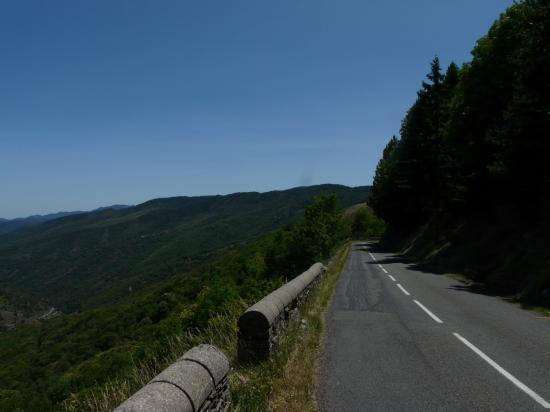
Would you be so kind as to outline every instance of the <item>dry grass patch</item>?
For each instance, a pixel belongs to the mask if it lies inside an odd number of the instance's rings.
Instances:
[[[215,345],[231,358],[236,356],[237,337],[237,328],[236,323],[239,316],[246,307],[245,302],[239,301],[225,313],[214,316],[209,320],[207,327],[202,330],[191,331],[178,335],[174,335],[164,341],[165,349],[163,353],[135,365],[129,374],[121,378],[112,379],[103,384],[76,395],[72,395],[62,403],[59,409],[64,412],[79,412],[83,411],[104,412],[110,412],[146,384],[154,377],[180,357],[188,350],[201,343],[207,343]]]
[[[339,251],[335,257],[329,264],[328,271],[319,287],[315,290],[302,309],[303,322],[288,334],[289,343],[292,344],[284,363],[281,367],[280,373],[275,376],[272,382],[272,390],[269,396],[267,409],[271,411],[300,412],[317,410],[315,391],[320,349],[325,329],[325,315],[327,307],[331,299],[337,282],[347,260],[350,248],[350,243],[346,243]]]

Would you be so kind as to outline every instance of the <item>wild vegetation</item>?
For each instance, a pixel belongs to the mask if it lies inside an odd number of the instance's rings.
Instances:
[[[416,240],[408,245],[411,251],[443,261],[501,292],[521,294],[525,299],[543,301],[545,289],[550,288],[550,264],[547,247],[550,242],[550,169],[547,158],[550,153],[550,78],[547,71],[550,66],[550,2],[546,0],[528,0],[515,3],[492,26],[487,34],[478,41],[472,52],[472,61],[460,67],[452,63],[443,71],[437,56],[432,63],[430,72],[402,123],[399,139],[394,136],[387,145],[377,168],[370,203],[376,213],[389,223],[390,229],[387,238]]]
[[[343,208],[366,200],[370,187],[353,188],[337,185],[319,185],[265,193],[239,193],[223,196],[179,197],[152,200],[136,206],[117,210],[109,209],[63,217],[0,236],[0,287],[37,302],[44,301],[66,313],[79,311],[118,301],[180,273],[192,270],[221,256],[228,251],[237,249],[248,242],[300,217],[311,198],[318,195],[336,193]]]
[[[134,294],[123,302],[109,305],[44,321],[39,325],[24,326],[0,335],[0,410],[46,411],[51,410],[108,410],[140,387],[144,382],[191,346],[200,342],[211,342],[221,347],[229,354],[234,353],[236,319],[244,308],[308,267],[313,262],[329,257],[337,244],[351,234],[351,227],[348,221],[341,218],[335,195],[316,198],[307,208],[302,219],[286,225],[238,250],[227,252],[225,256],[194,271],[176,276],[149,290]]]
[[[375,215],[375,214],[371,208],[365,205],[359,205],[364,207],[358,208],[346,217],[350,225],[352,237],[356,239],[365,239],[379,236],[384,233],[386,227],[385,222]]]

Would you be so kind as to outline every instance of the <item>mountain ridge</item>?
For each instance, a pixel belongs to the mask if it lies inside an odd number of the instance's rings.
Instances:
[[[153,285],[178,273],[185,272],[213,259],[299,217],[314,196],[336,193],[343,207],[365,201],[370,191],[370,187],[351,188],[341,185],[324,184],[263,193],[255,192],[243,192],[226,195],[199,196],[195,197],[183,196],[153,199],[138,205],[118,210],[113,209],[70,215],[18,230],[0,237],[0,289],[14,290],[37,300],[44,300],[65,312],[72,312],[116,301],[134,291]]]
[[[117,210],[129,207],[128,205],[117,204],[113,205],[101,207],[88,211],[62,211],[41,215],[43,214],[37,214],[24,217],[19,217],[11,219],[4,218],[0,218],[0,236],[26,227],[72,215],[80,214],[112,209]]]

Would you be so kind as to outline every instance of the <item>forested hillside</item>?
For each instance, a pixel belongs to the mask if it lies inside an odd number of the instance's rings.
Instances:
[[[116,301],[141,289],[150,287],[176,274],[193,269],[220,256],[226,251],[240,247],[245,243],[301,216],[305,207],[313,196],[331,193],[337,194],[342,207],[364,202],[369,193],[370,187],[351,188],[338,185],[321,185],[264,193],[239,193],[223,196],[181,197],[157,199],[132,207],[116,210],[110,209],[64,217],[0,236],[0,289],[7,289],[11,293],[37,301],[45,301],[67,313]]]
[[[479,39],[472,52],[472,61],[460,67],[453,63],[443,71],[437,58],[433,60],[430,72],[402,123],[400,135],[390,140],[377,167],[370,204],[391,226],[386,239],[398,240],[420,255],[449,264],[500,292],[516,293],[536,303],[544,300],[544,289],[550,287],[550,261],[547,254],[550,241],[550,168],[547,161],[550,151],[550,2],[546,0],[534,0],[515,3],[493,24],[486,36]]]
[[[167,362],[181,355],[189,344],[212,341],[224,349],[235,341],[237,317],[246,306],[306,269],[313,262],[326,259],[340,241],[350,235],[353,222],[365,220],[381,227],[373,216],[364,216],[358,220],[342,219],[336,195],[315,198],[310,202],[302,218],[258,239],[240,250],[226,253],[223,258],[213,261],[190,273],[181,273],[149,290],[134,294],[124,302],[47,320],[36,326],[25,326],[0,334],[0,410],[43,411],[65,409],[78,411],[94,409],[104,396],[115,397],[120,388],[120,379],[132,386],[123,388],[130,393],[140,387],[140,364],[155,369],[163,368]]]

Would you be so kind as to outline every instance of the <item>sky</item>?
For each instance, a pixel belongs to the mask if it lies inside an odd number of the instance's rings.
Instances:
[[[266,191],[322,183],[336,183],[354,186],[371,184],[376,164],[388,139],[399,132],[400,122],[413,101],[435,55],[439,56],[443,65],[467,62],[476,40],[485,34],[494,20],[511,4],[513,0],[331,0],[199,0],[195,1],[91,0],[5,0],[0,7],[0,217],[8,218],[70,210],[86,210],[113,204],[136,204],[158,197],[222,194],[243,191]]]

